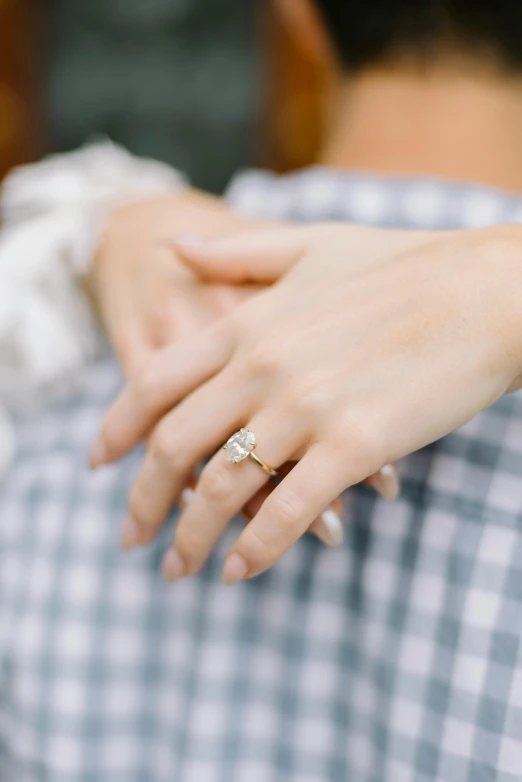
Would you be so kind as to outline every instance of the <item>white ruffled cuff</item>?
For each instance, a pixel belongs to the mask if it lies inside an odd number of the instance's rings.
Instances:
[[[81,281],[89,267],[98,245],[100,234],[109,211],[122,204],[168,194],[186,184],[186,180],[175,170],[160,162],[137,158],[108,140],[69,153],[54,155],[38,163],[20,167],[8,175],[0,190],[0,390],[0,475],[9,466],[14,450],[14,433],[6,410],[30,406],[45,398],[56,384],[67,385],[81,367],[94,357],[99,340],[98,329]]]

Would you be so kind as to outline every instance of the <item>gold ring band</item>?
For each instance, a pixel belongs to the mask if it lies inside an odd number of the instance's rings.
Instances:
[[[249,457],[269,476],[274,477],[278,475],[277,470],[270,466],[254,453],[257,443],[254,433],[250,430],[243,428],[229,438],[223,447],[227,460],[232,463],[237,464]]]
[[[278,474],[277,470],[271,467],[266,463],[252,451],[249,455],[250,459],[256,463],[265,473],[272,477],[276,477]]]

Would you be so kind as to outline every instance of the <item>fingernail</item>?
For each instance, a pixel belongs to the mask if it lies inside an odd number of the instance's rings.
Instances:
[[[121,543],[122,547],[125,551],[129,551],[136,547],[140,544],[140,529],[138,525],[132,517],[128,516],[124,521],[121,534]]]
[[[182,559],[177,550],[172,546],[165,557],[163,565],[163,572],[165,577],[168,582],[172,583],[183,577],[185,572],[185,567]]]
[[[400,484],[396,468],[390,464],[386,464],[379,472],[376,477],[375,487],[382,496],[387,499],[395,499],[399,496],[400,490]]]
[[[248,564],[242,556],[235,552],[234,552],[228,556],[223,569],[222,578],[224,584],[228,586],[232,586],[244,579],[248,571]]]
[[[322,513],[320,518],[322,522],[321,528],[316,531],[316,534],[319,534],[324,543],[330,546],[338,546],[343,542],[344,534],[344,530],[341,519],[333,509],[329,508]]]
[[[204,240],[202,237],[195,235],[180,235],[168,240],[169,243],[174,245],[183,251],[189,251],[204,244]]]
[[[181,494],[179,503],[182,508],[184,508],[190,504],[195,495],[194,490],[188,487],[183,490]]]
[[[108,461],[108,450],[102,438],[98,437],[92,445],[89,456],[89,462],[91,469],[95,469]]]

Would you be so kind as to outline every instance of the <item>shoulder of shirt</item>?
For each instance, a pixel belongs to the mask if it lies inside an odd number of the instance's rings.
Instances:
[[[233,209],[246,216],[272,219],[279,218],[308,222],[326,220],[345,220],[364,224],[417,229],[477,228],[502,223],[522,223],[522,196],[487,187],[427,178],[386,177],[319,167],[312,167],[281,176],[265,170],[249,170],[237,173],[226,192],[226,200]]]

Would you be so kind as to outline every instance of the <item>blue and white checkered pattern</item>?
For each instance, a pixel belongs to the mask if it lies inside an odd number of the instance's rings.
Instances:
[[[312,537],[303,538],[271,572],[230,590],[219,584],[222,560],[241,522],[234,523],[201,575],[168,588],[161,579],[160,562],[174,520],[150,548],[125,556],[117,546],[127,493],[141,455],[136,453],[117,466],[90,475],[85,457],[104,410],[121,383],[113,361],[108,357],[86,372],[82,395],[20,425],[21,447],[17,462],[0,492],[0,781],[11,782],[521,782],[522,771],[522,394],[506,397],[456,433],[405,460],[401,466],[403,492],[397,502],[385,501],[363,486],[346,493],[346,541],[340,549],[327,549]],[[230,189],[231,204],[250,213],[307,220],[338,218],[374,224],[421,228],[465,227],[522,220],[522,201],[496,193],[429,182],[389,182],[316,169],[281,180],[259,172],[242,176]]]

